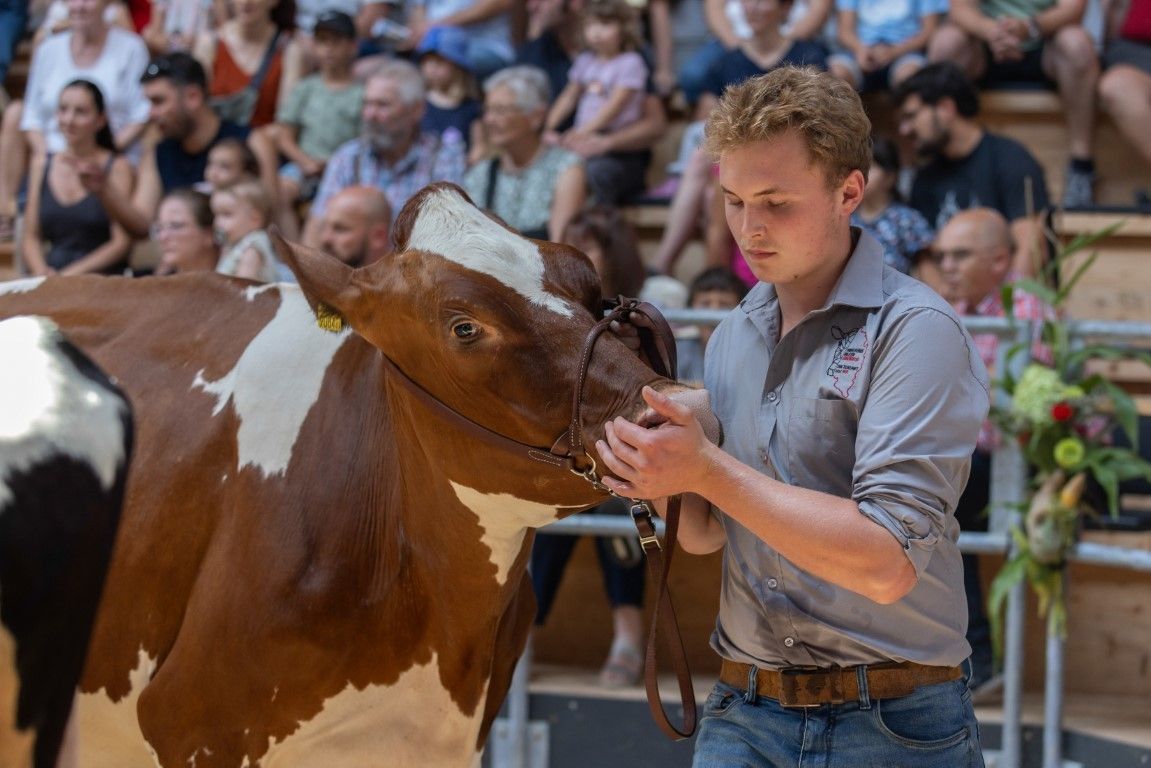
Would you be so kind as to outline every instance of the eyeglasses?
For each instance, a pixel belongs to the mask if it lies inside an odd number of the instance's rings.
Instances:
[[[177,234],[186,230],[190,227],[188,222],[170,222],[166,223],[156,222],[151,225],[150,232],[152,239],[157,239],[166,233]]]
[[[525,114],[525,110],[517,105],[484,104],[483,113],[486,115],[500,116],[519,115]]]
[[[980,251],[979,249],[957,248],[958,249],[944,250],[931,249],[927,254],[927,258],[936,265],[940,265],[949,258],[958,263],[962,263]]]

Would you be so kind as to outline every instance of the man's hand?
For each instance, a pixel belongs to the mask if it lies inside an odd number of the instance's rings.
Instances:
[[[652,499],[673,495],[696,488],[711,468],[714,453],[720,451],[706,436],[703,428],[688,405],[645,386],[642,393],[652,415],[665,420],[656,427],[648,428],[619,417],[605,424],[605,439],[597,441],[596,448],[606,466],[614,476],[603,476],[603,483],[617,494],[628,497]]]
[[[98,197],[104,192],[107,181],[107,175],[104,164],[95,160],[75,158],[61,154],[60,160],[71,166],[76,173],[83,187],[90,193]]]

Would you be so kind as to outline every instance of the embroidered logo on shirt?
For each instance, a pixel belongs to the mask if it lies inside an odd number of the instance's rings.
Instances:
[[[835,390],[844,398],[849,397],[858,377],[869,343],[866,329],[862,326],[846,332],[836,325],[831,329],[832,337],[838,341],[827,374],[832,377]]]

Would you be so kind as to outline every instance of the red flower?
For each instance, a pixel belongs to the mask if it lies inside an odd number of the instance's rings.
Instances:
[[[1074,413],[1072,406],[1065,401],[1054,404],[1051,409],[1051,417],[1057,422],[1065,422],[1070,420]]]

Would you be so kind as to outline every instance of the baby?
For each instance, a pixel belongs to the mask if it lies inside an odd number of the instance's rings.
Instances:
[[[258,181],[243,180],[217,190],[211,194],[211,207],[217,232],[222,244],[222,254],[215,270],[220,273],[265,282],[274,282],[281,278],[277,260],[266,230],[271,220],[272,206],[270,197]]]

